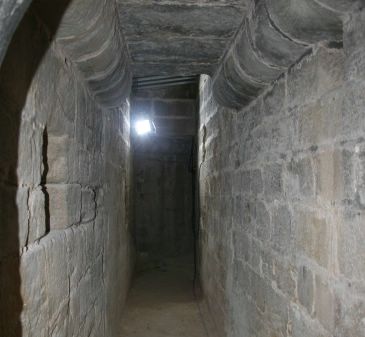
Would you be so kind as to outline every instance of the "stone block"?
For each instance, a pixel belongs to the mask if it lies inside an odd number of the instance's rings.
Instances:
[[[287,170],[285,175],[284,180],[286,195],[293,200],[302,199],[307,199],[315,196],[315,178],[313,170],[313,166],[312,161],[310,157],[298,159],[296,160],[292,160],[287,164],[286,168]]]
[[[292,253],[291,249],[293,246],[293,240],[294,232],[293,228],[292,215],[290,210],[287,205],[279,205],[272,208],[271,225],[271,241],[274,247],[278,252],[283,253],[290,255]]]
[[[349,157],[349,153],[348,152],[330,148],[317,153],[314,158],[314,172],[316,180],[316,194],[324,204],[328,204],[335,203],[339,204],[351,194],[352,185],[351,183],[352,167],[351,169],[352,162],[348,161]]]
[[[51,105],[54,109],[52,113],[48,113],[47,123],[47,130],[49,135],[56,136],[68,135],[69,136],[74,136],[75,122],[75,118],[77,109],[76,102],[76,98],[79,90],[75,76],[69,71],[59,64],[57,76],[58,79],[55,84],[54,92],[46,98],[44,102],[39,102],[43,109],[48,109]],[[73,92],[73,95],[70,95],[69,92]],[[53,85],[48,85],[51,89]]]
[[[233,187],[234,188],[238,190],[238,192],[246,196],[250,194],[250,188],[251,182],[250,171],[246,170],[244,170],[237,175],[237,181]]]
[[[296,225],[295,230],[295,244],[299,252],[305,255],[323,267],[328,268],[330,267],[332,243],[331,226],[325,216],[306,209],[297,207],[295,210],[295,221]]]
[[[298,273],[298,280],[297,287],[298,297],[300,304],[304,306],[309,314],[312,315],[314,310],[313,306],[314,302],[314,277],[312,272],[309,268],[305,266],[301,266]]]
[[[270,231],[271,226],[270,225],[270,215],[265,204],[261,201],[257,201],[255,204],[254,215],[255,218],[256,234],[259,239],[259,240],[264,241],[269,240],[271,234]]]
[[[233,34],[232,27],[238,26],[241,21],[242,16],[246,11],[246,6],[242,4],[232,3],[231,6],[219,6],[217,2],[212,4],[191,2],[170,4],[161,2],[156,5],[145,3],[134,3],[133,5],[118,0],[119,11],[124,23],[125,32],[130,39],[135,40],[140,40],[142,36],[150,39],[163,36],[168,32],[178,37],[190,36],[191,37],[204,37],[207,39],[213,36],[223,38],[230,38]],[[218,27],[213,23],[220,19],[221,25]]]
[[[259,169],[255,169],[257,170],[252,170],[250,173],[250,187],[251,193],[255,196],[256,196],[261,193],[262,193],[263,189],[263,184],[261,170]]]
[[[315,315],[323,326],[326,329],[332,333],[334,333],[336,324],[339,318],[341,310],[339,306],[339,302],[334,293],[330,288],[328,283],[323,280],[316,274],[315,281],[315,300],[314,298],[315,306]]]
[[[247,262],[250,261],[251,252],[250,251],[251,245],[251,241],[248,235],[244,233],[242,233],[238,231],[234,231],[233,234],[233,244],[234,256],[236,260],[239,260]]]
[[[42,246],[35,245],[21,256],[20,265],[19,269],[22,282],[21,283],[21,292],[23,300],[23,310],[21,317],[22,324],[30,335],[44,337],[48,336],[48,319],[49,311],[47,293],[47,280],[48,276],[46,270],[46,261],[45,252]],[[33,318],[37,316],[37,320]]]
[[[306,58],[297,66],[293,67],[288,76],[288,80],[287,84],[288,90],[288,101],[289,107],[300,106],[316,100],[323,96],[325,94],[343,85],[344,77],[344,52],[340,49],[328,49],[321,47],[312,55]]]
[[[82,194],[81,205],[81,221],[82,223],[86,223],[94,220],[96,215],[96,199],[95,190],[91,188],[83,188],[81,192]]]
[[[66,183],[70,181],[70,177],[72,174],[72,169],[73,167],[72,162],[76,160],[72,157],[71,153],[74,153],[71,140],[68,135],[54,136],[50,135],[48,136],[47,153],[47,157],[48,171],[46,177],[47,183]]]
[[[195,100],[154,100],[153,105],[155,118],[192,118],[194,117],[196,102]]]
[[[11,246],[19,248],[25,247],[28,242],[29,233],[30,211],[29,199],[30,189],[27,187],[18,187],[18,190],[14,187],[3,187],[1,191],[4,198],[1,202],[1,211],[8,217],[4,218],[2,229],[7,232],[8,237],[7,241]],[[14,206],[14,198],[16,204]],[[18,235],[14,234],[18,231]],[[16,206],[16,208],[12,207]]]
[[[267,309],[266,305],[267,301],[266,294],[270,293],[270,289],[268,289],[268,286],[265,281],[261,276],[254,272],[252,272],[251,275],[251,284],[250,288],[248,292],[251,296],[254,302],[258,308],[261,313],[263,313],[268,310]]]
[[[349,15],[346,19],[344,23],[344,48],[347,55],[349,56],[361,49],[362,49],[365,43],[365,9],[360,7],[360,1],[357,6],[355,6]]]
[[[342,106],[344,99],[343,87],[339,89],[331,92],[313,103],[308,104],[298,108],[297,111],[297,139],[299,149],[309,148],[329,141],[337,137],[342,127]]]
[[[287,298],[282,294],[272,287],[272,284],[265,282],[262,291],[265,292],[265,298],[266,302],[265,304],[266,310],[263,315],[263,320],[268,323],[269,334],[267,336],[273,335],[280,336],[284,336],[287,330],[288,320],[288,307]]]
[[[308,317],[308,315],[302,311],[300,307],[292,305],[289,308],[289,319],[288,330],[290,334],[294,337],[314,336],[323,337],[332,337],[333,335],[327,331],[317,322]]]
[[[295,299],[296,293],[296,285],[297,273],[294,266],[286,262],[279,259],[273,259],[271,270],[271,274],[270,276],[276,283],[276,285],[283,293],[288,295],[292,301]]]
[[[48,194],[49,202],[50,225],[50,229],[63,229],[79,223],[81,218],[81,186],[76,184],[65,185],[51,184],[46,184],[46,193]]]
[[[365,326],[364,322],[365,312],[365,305],[363,300],[361,296],[351,296],[355,293],[351,291],[348,291],[341,295],[341,305],[339,314],[339,318],[336,322],[336,326],[335,333],[340,336],[365,336]]]
[[[337,227],[338,264],[339,264],[340,273],[344,275],[348,279],[355,279],[362,280],[365,276],[365,266],[364,262],[365,256],[365,245],[363,244],[365,239],[365,228],[363,224],[364,222],[365,216],[363,211],[358,212],[348,209],[335,212],[335,219]]]
[[[265,116],[277,116],[280,114],[286,114],[285,107],[285,95],[286,97],[285,86],[286,84],[284,80],[278,80],[263,96],[263,105],[262,105]]]
[[[346,78],[350,80],[365,80],[365,48],[363,47],[355,52],[350,56],[346,59]]]
[[[49,216],[46,211],[46,196],[44,191],[42,187],[39,187],[30,191],[29,197],[28,204],[30,215],[29,224],[28,243],[32,243],[46,234],[46,230],[47,222],[50,220],[45,218]]]
[[[22,121],[20,129],[18,149],[19,156],[17,165],[18,183],[25,185],[38,185],[41,181],[41,175],[43,171],[42,160],[43,138],[43,129],[38,125],[31,123],[28,121]]]
[[[270,164],[272,165],[267,165],[262,168],[263,172],[264,194],[265,199],[269,201],[278,200],[283,197],[283,189],[282,164]]]
[[[71,286],[69,276],[67,253],[66,238],[64,231],[53,231],[46,236],[41,242],[42,248],[45,252],[47,276],[45,282],[45,291],[48,301],[48,310],[49,314],[48,319],[48,325],[50,329],[57,331],[57,336],[67,336],[68,310],[68,304],[70,296]]]
[[[343,103],[341,107],[341,133],[345,139],[353,139],[359,138],[363,135],[365,131],[365,127],[363,121],[363,117],[365,113],[365,98],[364,94],[365,86],[365,81],[348,81],[344,90],[344,96]]]
[[[247,293],[251,286],[252,271],[243,264],[242,261],[234,259],[233,278],[233,286],[234,292],[241,295]]]

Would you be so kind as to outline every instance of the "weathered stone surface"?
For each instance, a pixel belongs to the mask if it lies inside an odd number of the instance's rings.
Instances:
[[[267,1],[261,0],[253,4],[246,20],[235,37],[231,47],[222,61],[222,65],[216,71],[214,77],[214,87],[213,91],[218,103],[233,108],[242,107],[254,100],[266,85],[276,79],[302,57],[310,52],[314,44],[323,41],[343,41],[343,17],[344,4],[340,1],[332,5],[339,11],[320,4],[314,0],[299,1],[293,0]],[[227,72],[227,69],[237,68],[239,63],[240,72]],[[252,89],[253,83],[261,83],[254,93]]]
[[[308,44],[326,40],[335,41],[342,41],[342,21],[338,13],[330,11],[313,0],[296,1],[288,0],[279,0],[274,2],[270,1],[266,1],[267,9],[274,25],[286,36],[293,40]]]
[[[48,216],[46,208],[49,206],[46,203],[46,199],[47,197],[45,193],[44,188],[40,187],[30,191],[29,196],[28,204],[29,210],[29,217],[30,215],[29,223],[27,243],[28,244],[32,243],[45,235],[47,231],[47,221],[46,217]]]
[[[48,155],[47,156],[48,170],[46,179],[48,183],[66,183],[70,182],[70,169],[67,158],[71,148],[70,149],[71,142],[68,136],[64,135],[62,136],[49,136],[48,138],[47,151]]]
[[[317,0],[316,4],[325,4],[323,8],[339,6],[335,11],[337,17],[345,18],[344,49],[322,45],[303,58],[261,95],[245,108],[234,110],[219,106],[217,97],[230,100],[233,107],[240,107],[237,97],[247,98],[242,91],[230,86],[225,73],[213,79],[203,75],[200,85],[199,170],[201,213],[201,281],[205,296],[204,302],[214,319],[219,315],[219,322],[224,328],[223,336],[291,336],[296,337],[365,336],[364,323],[364,217],[364,139],[365,135],[363,91],[364,81],[361,58],[363,47],[363,28],[362,11],[358,8],[348,15],[342,15],[346,10],[346,1],[327,2]],[[223,309],[216,300],[218,291],[227,305]],[[292,0],[292,5],[305,6],[310,2],[296,3]],[[272,7],[280,4],[271,2]],[[217,275],[223,271],[225,276]]]
[[[55,185],[47,184],[46,189],[49,196],[50,220],[50,225],[51,229],[64,229],[74,225],[80,223],[80,219],[81,215],[79,206],[81,202],[81,186],[76,184],[72,185]]]
[[[62,1],[52,8],[52,16],[48,12],[50,8],[47,2],[40,0],[36,4],[42,20],[47,24],[51,31],[57,31],[55,39],[67,58],[76,65],[82,76],[99,103],[108,108],[118,107],[122,105],[130,92],[131,80],[132,76],[129,67],[129,55],[121,32],[114,1],[107,0],[86,2],[78,0],[73,0],[66,6]]]
[[[182,2],[156,1],[149,3],[142,1],[118,1],[118,10],[121,22],[132,57],[134,73],[139,76],[158,75],[179,75],[209,73],[213,72],[220,58],[247,12],[248,1],[186,1]]]
[[[128,63],[123,61],[123,45],[112,9],[113,3],[108,1],[94,2],[72,1],[56,35],[53,24],[58,24],[57,15],[62,14],[63,1],[50,4],[37,0],[23,19],[14,36],[0,69],[0,131],[3,148],[0,167],[0,336],[119,336],[120,318],[130,280],[133,252],[130,235],[128,210],[129,204],[129,167],[130,159],[129,106],[125,99],[129,94],[130,80],[122,74],[129,74]],[[4,5],[14,5],[11,0],[0,4],[0,37],[4,39],[4,48],[6,43],[2,30]],[[65,42],[63,33],[72,35],[81,44],[69,45],[71,38]],[[16,7],[12,7],[16,17],[20,13]],[[85,52],[96,57],[83,58]],[[103,197],[101,191],[107,191],[108,199]],[[18,1],[16,5],[25,6],[26,2]],[[112,105],[118,109],[105,109]],[[102,108],[100,103],[104,100],[106,104]],[[12,13],[7,12],[9,20]]]
[[[339,300],[330,288],[328,283],[323,280],[317,275],[315,281],[315,313],[321,323],[328,331],[333,332],[339,319],[339,316],[341,311],[340,304]]]
[[[310,315],[313,313],[314,293],[314,278],[313,274],[311,270],[304,266],[303,266],[299,268],[298,279],[298,297],[300,304],[304,306]]]
[[[148,118],[152,119],[156,129],[157,136],[193,136],[196,132],[196,93],[194,92],[197,88],[196,84],[189,84],[167,88],[137,89],[133,96],[131,105],[132,117],[132,132],[134,133],[134,122],[141,118]],[[172,152],[169,146],[164,147],[163,142],[156,141],[156,145],[153,138],[149,141],[152,143],[148,146],[147,139],[140,142],[135,138],[136,144],[142,147],[144,152],[154,151],[161,146],[161,151]],[[185,150],[184,143],[177,145],[173,145],[177,152],[179,154],[182,146]]]
[[[82,223],[86,223],[91,221],[95,219],[96,214],[96,200],[95,202],[96,197],[95,190],[91,188],[83,188],[81,192],[81,221]]]

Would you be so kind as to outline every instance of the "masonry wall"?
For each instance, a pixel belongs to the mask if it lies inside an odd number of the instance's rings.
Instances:
[[[142,118],[150,118],[154,123],[156,130],[154,134],[143,136],[134,135],[132,139],[133,155],[133,165],[134,225],[136,245],[142,261],[160,261],[169,258],[193,256],[194,248],[194,242],[192,222],[193,210],[193,192],[192,152],[196,131],[197,98],[197,84],[188,84],[168,87],[137,88],[133,93],[132,100],[132,122]]]
[[[0,171],[0,272],[0,336],[35,336],[119,336],[119,323],[130,278],[133,253],[130,237],[130,228],[128,212],[129,202],[130,149],[129,130],[129,105],[127,100],[120,108],[108,109],[101,108],[90,93],[73,64],[62,52],[57,43],[50,43],[50,34],[40,19],[33,7],[19,25],[0,70],[0,134],[1,138]]]
[[[156,260],[193,255],[193,241],[192,216],[193,196],[192,192],[193,186],[193,180],[191,156],[192,139],[176,139],[160,136],[153,137],[135,143],[133,156],[134,182],[134,193],[135,235],[137,249],[143,259],[150,260]]]
[[[214,319],[216,336],[244,337],[289,336],[298,337],[319,336],[323,337],[336,336],[356,337],[365,336],[365,278],[364,175],[365,103],[364,99],[365,79],[365,10],[359,10],[346,19],[344,30],[344,49],[318,46],[249,106],[239,111],[219,107],[212,97],[210,77],[202,76],[201,85],[199,163],[201,217],[200,222],[200,274],[204,298],[203,305]]]

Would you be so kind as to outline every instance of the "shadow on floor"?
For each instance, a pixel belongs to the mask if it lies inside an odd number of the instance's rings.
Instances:
[[[146,263],[139,267],[137,272],[128,298],[124,316],[122,322],[122,337],[207,337],[205,327],[195,298],[193,289],[194,277],[194,271],[192,259],[165,259],[154,262]]]

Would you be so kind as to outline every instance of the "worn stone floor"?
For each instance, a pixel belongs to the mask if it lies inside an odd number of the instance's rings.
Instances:
[[[206,332],[193,291],[193,265],[184,259],[180,260],[175,259],[146,265],[137,272],[128,298],[124,316],[122,320],[122,333],[121,337],[207,337]]]

